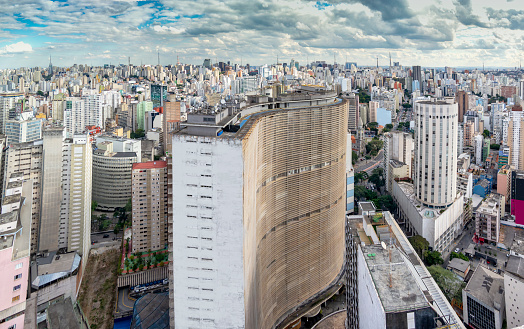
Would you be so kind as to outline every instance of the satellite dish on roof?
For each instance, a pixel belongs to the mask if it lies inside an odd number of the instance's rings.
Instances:
[[[386,244],[382,241],[381,244],[382,248],[385,250],[387,250]]]
[[[222,98],[220,102],[222,103],[220,104],[224,104],[227,102],[223,99]]]

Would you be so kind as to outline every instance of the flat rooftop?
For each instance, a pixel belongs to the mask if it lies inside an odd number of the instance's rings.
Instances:
[[[503,276],[495,273],[481,264],[479,264],[476,269],[464,290],[468,293],[484,303],[489,307],[499,309],[504,303],[504,281]]]
[[[413,310],[430,307],[424,295],[396,246],[388,246],[386,250],[380,245],[371,245],[362,247],[366,263],[371,275],[381,301],[383,307],[386,313]]]
[[[432,101],[425,100],[423,101],[417,101],[416,103],[426,104],[433,105],[451,105],[455,103],[449,103],[445,101],[441,100]]]
[[[416,208],[421,216],[427,218],[436,220],[440,215],[440,211],[448,208],[437,209],[428,207],[424,205],[416,198],[415,193],[414,185],[406,182],[397,182],[399,186],[403,192],[409,200]]]
[[[519,254],[520,255],[524,254],[524,230],[520,229],[515,229],[514,232],[513,240],[510,247],[510,250]]]
[[[448,267],[452,268],[464,273],[466,271],[470,264],[469,262],[459,258],[454,258],[449,262]]]
[[[363,211],[374,211],[376,210],[372,203],[370,202],[360,202],[359,204]]]
[[[508,260],[506,268],[506,272],[509,272],[521,278],[522,279],[524,279],[524,259],[520,257],[512,255],[511,254]]]

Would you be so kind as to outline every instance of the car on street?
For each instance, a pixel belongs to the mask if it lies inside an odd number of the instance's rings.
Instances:
[[[109,234],[105,234],[104,233],[103,238],[109,238]]]
[[[454,251],[456,252],[454,253],[459,253],[460,252],[460,248],[456,248]]]

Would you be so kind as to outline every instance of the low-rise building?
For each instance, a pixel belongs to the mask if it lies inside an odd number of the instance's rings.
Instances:
[[[451,205],[442,209],[437,209],[426,206],[416,197],[414,185],[409,183],[392,181],[392,196],[398,206],[397,211],[399,218],[399,223],[403,224],[409,232],[415,235],[420,235],[428,241],[431,247],[438,251],[441,251],[447,248],[455,238],[459,235],[463,228],[464,196],[460,191]]]
[[[464,279],[467,275],[469,273],[470,267],[470,262],[459,258],[453,258],[448,264],[447,269],[453,272],[458,275],[462,278]]]
[[[493,272],[486,266],[479,264],[462,293],[463,307],[463,317],[465,323],[475,328],[482,329],[501,329],[503,321],[505,301],[504,300],[504,278],[500,275]]]

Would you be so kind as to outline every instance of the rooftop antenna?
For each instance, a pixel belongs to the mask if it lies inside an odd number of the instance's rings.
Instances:
[[[391,56],[391,52],[389,52],[389,56],[390,62],[389,67],[390,65],[390,70],[391,72],[392,63]]]
[[[379,66],[378,63],[378,55],[377,57],[377,71]]]
[[[276,64],[278,67],[279,63],[278,54],[277,55],[277,60]]]
[[[128,55],[128,66],[130,66],[130,57]]]
[[[158,66],[160,66],[160,62],[159,51],[157,52],[158,56]]]

